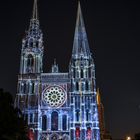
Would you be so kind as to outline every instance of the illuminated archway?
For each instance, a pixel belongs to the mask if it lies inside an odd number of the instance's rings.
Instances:
[[[52,131],[57,131],[58,129],[58,112],[54,111],[53,113],[52,111],[51,122],[51,127]]]

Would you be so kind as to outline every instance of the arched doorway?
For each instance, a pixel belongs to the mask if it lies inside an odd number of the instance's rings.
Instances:
[[[53,113],[52,111],[51,122],[51,130],[53,131],[57,131],[58,129],[58,112],[54,111]]]

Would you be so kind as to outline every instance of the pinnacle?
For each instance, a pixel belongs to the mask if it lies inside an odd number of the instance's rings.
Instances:
[[[38,9],[37,0],[34,0],[33,11],[32,19],[36,19],[37,21],[38,17]]]
[[[81,56],[85,58],[90,58],[91,55],[88,42],[86,31],[83,18],[82,12],[81,8],[80,1],[78,1],[78,5],[77,16],[76,22],[75,33],[73,47],[72,57],[75,58],[80,58]]]

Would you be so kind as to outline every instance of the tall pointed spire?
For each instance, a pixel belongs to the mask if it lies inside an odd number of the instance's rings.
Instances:
[[[74,41],[73,45],[72,58],[77,58],[75,59],[83,57],[84,58],[89,58],[91,56],[88,42],[86,31],[85,27],[82,13],[81,8],[80,2],[78,0],[78,6],[77,17],[75,31]]]
[[[39,24],[38,12],[38,8],[37,1],[39,0],[34,0],[33,6],[33,10],[31,19],[30,20],[30,24],[28,32],[28,35],[31,36],[38,37],[41,33],[40,27]]]
[[[38,19],[38,9],[37,0],[34,0],[33,11],[32,19]]]
[[[78,26],[83,27],[86,26],[84,24],[82,12],[81,7],[80,1],[78,1],[78,7],[77,14],[76,27],[80,27]]]

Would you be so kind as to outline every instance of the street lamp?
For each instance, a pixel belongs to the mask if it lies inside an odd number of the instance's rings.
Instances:
[[[132,137],[128,136],[127,135],[126,140],[131,140],[131,138]]]

